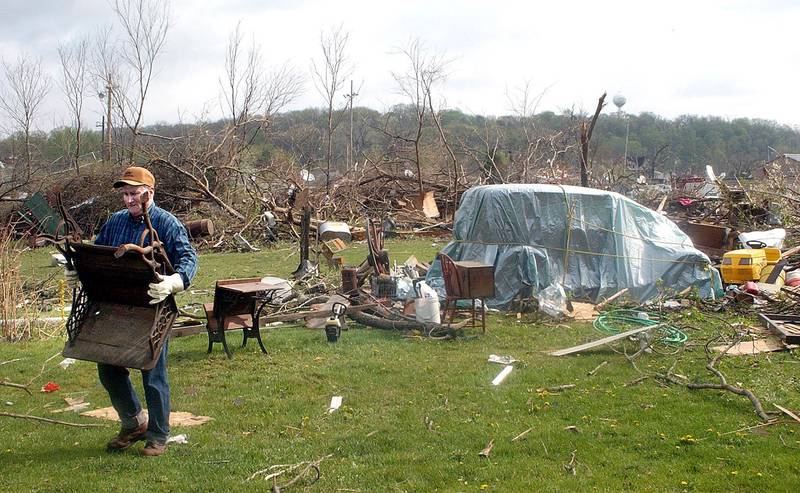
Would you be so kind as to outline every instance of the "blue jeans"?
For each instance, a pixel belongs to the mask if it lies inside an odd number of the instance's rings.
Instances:
[[[142,379],[149,416],[146,440],[165,443],[169,436],[170,392],[166,366],[168,346],[168,339],[164,344],[159,358],[154,368],[150,370],[142,370]],[[122,367],[98,363],[98,372],[100,381],[108,393],[114,408],[118,413],[123,429],[134,429],[141,425],[144,421],[141,404],[129,377],[129,369]]]

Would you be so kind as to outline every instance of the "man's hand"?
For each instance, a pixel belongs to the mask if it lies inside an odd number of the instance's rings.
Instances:
[[[164,276],[157,274],[159,282],[149,284],[149,289],[147,294],[152,298],[149,303],[154,304],[160,303],[170,295],[184,290],[184,286],[182,278],[179,273],[175,273],[168,276]]]
[[[67,287],[71,290],[77,288],[79,283],[79,279],[77,271],[68,269],[70,268],[65,268],[64,273],[65,280]]]

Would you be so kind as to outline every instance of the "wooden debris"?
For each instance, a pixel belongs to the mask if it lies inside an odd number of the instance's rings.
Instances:
[[[510,440],[512,442],[523,439],[531,430],[532,432],[532,428],[528,428],[528,429],[522,432]]]
[[[796,414],[788,409],[777,404],[772,403],[774,406],[785,414],[787,415],[799,423],[800,423],[800,417]]]
[[[577,450],[573,450],[571,454],[571,458],[569,462],[570,463],[563,464],[565,471],[573,475],[576,475],[576,456]]]
[[[576,321],[590,321],[597,317],[598,313],[597,314],[596,306],[590,303],[576,302],[571,302],[572,310],[567,313],[566,316]]]
[[[565,384],[563,385],[553,386],[545,388],[538,388],[536,392],[542,392],[546,391],[549,393],[555,393],[574,388],[577,386],[574,384]]]
[[[99,424],[84,424],[68,422],[35,416],[29,415],[24,415],[16,414],[12,413],[0,412],[0,416],[2,416],[40,421],[48,423],[55,424],[63,425],[72,427],[83,428],[104,427],[107,425]]]
[[[608,363],[607,361],[604,361],[599,364],[599,365],[589,372],[587,374],[588,376],[592,376],[596,374],[599,369],[600,369]]]
[[[206,416],[198,416],[188,412],[170,411],[169,422],[170,426],[197,426],[211,421],[213,418]],[[80,416],[89,417],[113,421],[120,421],[117,414],[113,407],[107,407],[81,413]],[[144,409],[145,416],[147,416],[147,410]]]
[[[488,458],[493,447],[493,443],[494,441],[492,438],[488,443],[485,448],[480,451],[479,454],[480,457]]]
[[[724,352],[727,348],[727,354],[735,356],[740,355],[752,355],[767,352],[771,352],[785,350],[786,346],[779,340],[774,338],[770,338],[766,339],[759,339],[747,341],[743,341],[736,344],[728,349],[728,346],[714,346],[711,349],[717,352]]]
[[[32,396],[32,392],[28,389],[27,385],[19,384],[14,383],[3,380],[4,381],[0,381],[0,386],[5,386],[19,389],[24,390],[27,394]]]
[[[572,354],[620,340],[636,334],[648,331],[652,329],[657,328],[664,324],[655,324],[655,325],[639,327],[631,330],[610,336],[594,341],[576,346],[548,353],[553,356],[562,356]]]
[[[607,305],[613,301],[619,298],[628,292],[628,288],[624,288],[595,306],[596,311],[600,311]]]
[[[288,488],[307,475],[308,472],[313,470],[315,475],[311,480],[312,484],[318,480],[321,476],[319,465],[325,460],[333,456],[333,454],[329,454],[314,461],[305,461],[294,464],[279,464],[257,471],[247,478],[248,482],[259,476],[263,476],[264,481],[272,481],[272,492],[277,493]],[[278,477],[284,474],[298,472],[291,480],[284,484],[279,485],[277,481]]]

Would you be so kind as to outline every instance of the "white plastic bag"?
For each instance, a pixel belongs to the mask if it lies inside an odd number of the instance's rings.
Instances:
[[[414,302],[415,308],[415,314],[417,322],[441,324],[439,298],[435,290],[422,280],[415,287],[417,295]]]
[[[539,305],[539,309],[548,315],[555,318],[559,318],[567,313],[567,297],[563,288],[559,283],[555,283],[542,290],[537,296]]]

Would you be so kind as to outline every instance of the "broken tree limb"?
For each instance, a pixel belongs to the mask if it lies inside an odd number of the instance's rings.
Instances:
[[[493,443],[494,441],[495,440],[491,439],[486,446],[486,447],[479,452],[479,456],[486,458],[488,458],[493,447]]]
[[[106,425],[102,424],[82,424],[50,419],[37,416],[16,414],[12,413],[0,412],[0,416],[4,416],[9,417],[39,421],[56,424],[74,427],[83,428],[106,427]]]
[[[349,317],[360,324],[384,330],[396,330],[405,331],[416,330],[423,331],[431,337],[455,337],[458,330],[462,328],[468,321],[451,326],[447,325],[431,323],[425,323],[408,320],[395,320],[361,312],[348,313]]]
[[[613,301],[619,298],[628,292],[628,288],[624,288],[596,305],[595,310],[599,312],[607,305]]]
[[[528,428],[528,429],[522,432],[510,440],[513,442],[519,440],[523,438],[531,431],[532,431],[532,428]]]
[[[603,361],[596,367],[587,374],[588,376],[592,376],[596,374],[598,370],[599,370],[608,363],[607,361]]]
[[[26,385],[18,384],[6,381],[0,381],[0,385],[24,390],[25,392],[32,396],[32,394]]]
[[[790,410],[777,404],[772,403],[774,406],[782,412],[790,417],[799,423],[800,423],[800,417],[796,414]]]
[[[732,346],[738,343],[740,338],[737,338],[723,351],[709,361],[706,365],[706,369],[712,373],[719,379],[720,383],[690,383],[685,385],[692,390],[707,389],[725,390],[739,395],[746,396],[751,402],[759,418],[765,423],[771,420],[764,410],[760,401],[750,390],[728,384],[726,377],[715,367],[720,360],[728,351]]]

